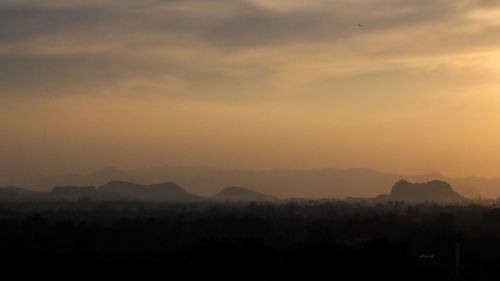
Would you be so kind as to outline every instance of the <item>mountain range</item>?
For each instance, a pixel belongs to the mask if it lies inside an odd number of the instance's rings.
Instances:
[[[127,201],[131,200],[135,201],[158,202],[188,202],[209,201],[256,202],[265,202],[277,201],[278,198],[241,187],[228,187],[223,189],[213,196],[204,197],[196,195],[187,191],[175,183],[169,182],[148,185],[144,185],[123,181],[111,181],[97,188],[93,186],[57,186],[46,192],[42,191],[33,191],[28,189],[13,187],[0,187],[0,201],[73,201],[85,199],[96,201],[108,200],[109,201]]]
[[[406,175],[386,173],[368,169],[311,169],[307,170],[289,169],[277,169],[257,171],[249,170],[226,170],[204,167],[183,166],[163,166],[150,168],[126,170],[110,167],[99,170],[95,172],[83,175],[70,174],[66,175],[52,176],[25,177],[14,181],[4,182],[0,181],[0,186],[12,185],[21,186],[28,186],[36,190],[47,191],[54,186],[100,186],[112,181],[122,181],[135,182],[147,185],[154,183],[171,181],[183,186],[189,187],[189,190],[202,196],[210,196],[219,191],[221,186],[239,186],[250,187],[257,192],[283,198],[299,197],[314,198],[374,197],[380,194],[387,193],[387,188],[403,178],[413,182],[425,182],[433,180],[441,180],[450,183],[456,191],[470,198],[496,198],[500,196],[500,178],[489,179],[477,177],[457,178],[449,178],[436,173],[417,175]]]
[[[0,201],[22,202],[31,201],[75,201],[85,199],[95,201],[129,201],[162,202],[218,202],[222,201],[239,202],[280,202],[279,198],[242,187],[232,186],[225,188],[211,196],[199,196],[187,191],[175,183],[169,182],[148,185],[144,185],[123,181],[111,181],[97,188],[92,186],[55,186],[50,192],[36,191],[14,187],[6,187],[0,188]],[[365,198],[360,200],[393,201],[404,201],[410,203],[429,201],[440,203],[457,203],[470,201],[452,189],[449,184],[443,181],[435,180],[424,183],[411,183],[405,180],[400,180],[393,186],[389,195],[382,194],[374,198]],[[290,200],[295,201],[304,199],[296,198]]]

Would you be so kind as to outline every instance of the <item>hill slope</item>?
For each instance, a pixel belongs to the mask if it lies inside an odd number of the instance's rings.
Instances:
[[[196,201],[202,199],[199,196],[189,193],[173,182],[159,183],[161,184],[143,185],[121,181],[111,181],[98,188],[99,192],[116,195],[125,199],[149,201]]]
[[[226,188],[215,194],[212,198],[216,200],[233,201],[245,202],[252,201],[274,201],[278,200],[277,198],[272,196],[257,192],[250,189],[235,186],[231,186]]]

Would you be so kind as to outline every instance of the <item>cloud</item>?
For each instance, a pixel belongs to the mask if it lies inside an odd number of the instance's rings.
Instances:
[[[500,23],[494,19],[499,5],[494,1],[422,1],[384,0],[375,1],[229,0],[150,0],[140,1],[124,0],[60,1],[0,0],[0,75],[1,95],[37,94],[42,95],[97,93],[112,90],[130,92],[123,89],[124,85],[132,85],[129,80],[160,85],[164,79],[167,86],[173,81],[184,86],[158,92],[167,96],[185,95],[195,98],[265,95],[279,91],[283,92],[316,81],[332,80],[347,75],[357,75],[375,67],[382,75],[401,68],[430,67],[407,63],[417,57],[425,61],[429,57],[493,49],[500,40]],[[305,73],[296,70],[314,68],[318,73]],[[282,85],[287,79],[291,85]]]

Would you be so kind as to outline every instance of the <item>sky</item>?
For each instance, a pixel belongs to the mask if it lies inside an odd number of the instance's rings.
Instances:
[[[0,177],[11,177],[44,173],[88,172],[105,166],[132,168],[162,165],[203,165],[224,168],[266,169],[271,168],[344,168],[363,167],[396,173],[415,174],[436,171],[454,177],[473,175],[500,177],[500,2],[491,0],[424,0],[418,1],[396,0],[351,1],[261,0],[0,0]]]

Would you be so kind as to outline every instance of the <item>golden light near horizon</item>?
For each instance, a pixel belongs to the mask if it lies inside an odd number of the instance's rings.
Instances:
[[[500,81],[500,5],[490,1],[408,1],[396,0],[376,1],[222,0],[116,1],[20,1],[0,0],[0,73],[0,176],[88,171],[105,166],[136,167],[167,164],[202,165],[230,168],[262,169],[280,167],[306,168],[319,167],[363,167],[410,174],[438,171],[451,176],[500,176]]]

